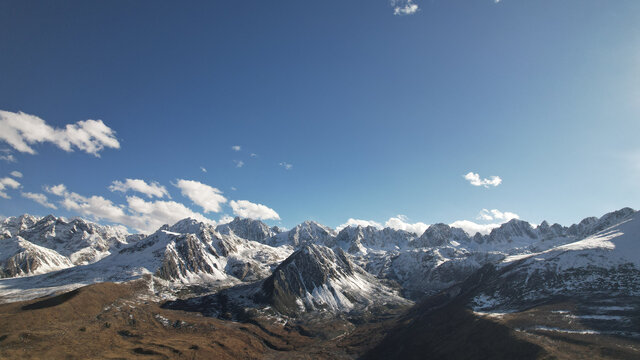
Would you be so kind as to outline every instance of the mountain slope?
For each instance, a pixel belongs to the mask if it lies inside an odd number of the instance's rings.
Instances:
[[[28,276],[50,272],[75,266],[68,258],[63,256],[52,250],[33,244],[19,236],[6,239],[0,240],[0,278]]]
[[[484,286],[482,293],[475,298],[475,304],[478,309],[521,308],[544,299],[560,296],[577,298],[640,296],[640,212],[627,213],[625,217],[616,217],[615,222],[605,218],[605,223],[620,222],[581,240],[536,253],[508,256],[498,267],[501,275]]]
[[[216,294],[203,297],[171,302],[165,305],[170,308],[201,312],[209,316],[238,317],[246,316],[247,309],[257,309],[267,314],[283,315],[295,317],[308,313],[349,313],[360,314],[378,306],[394,308],[411,304],[365,271],[349,260],[346,254],[340,250],[336,252],[324,246],[308,244],[303,246],[276,267],[271,276],[261,281],[224,290]]]
[[[407,304],[402,299],[372,276],[349,260],[346,254],[341,249],[335,252],[329,248],[315,245],[306,245],[289,257],[274,270],[273,274],[262,282],[260,291],[256,296],[257,300],[270,305],[283,314],[291,314],[316,310],[326,310],[336,312],[346,312],[366,307],[375,303],[392,303]]]
[[[292,252],[290,248],[275,248],[253,241],[242,239],[234,235],[222,235],[216,232],[213,226],[190,219],[184,219],[171,226],[165,225],[159,230],[143,239],[122,248],[94,263],[82,266],[77,266],[53,273],[38,275],[28,280],[16,279],[0,282],[0,299],[6,301],[25,299],[48,294],[58,290],[70,289],[86,284],[107,281],[126,281],[136,279],[148,274],[165,281],[166,290],[168,294],[183,287],[196,285],[206,287],[212,290],[243,282],[260,280],[270,275],[272,270]]]
[[[270,245],[275,246],[289,245],[295,248],[307,244],[312,244],[325,245],[328,243],[332,243],[336,234],[335,230],[320,224],[314,221],[306,221],[288,231],[280,233],[270,238],[267,243]]]
[[[266,239],[278,234],[279,232],[276,227],[270,228],[264,223],[258,220],[237,217],[229,223],[216,226],[216,229],[219,233],[228,235],[232,234],[244,239],[264,243]]]

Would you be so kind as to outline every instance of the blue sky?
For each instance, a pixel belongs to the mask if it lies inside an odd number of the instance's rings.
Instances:
[[[568,224],[626,206],[640,206],[640,1],[590,1],[442,0],[398,2],[354,0],[350,1],[217,1],[189,2],[99,1],[0,1],[0,111],[0,193],[0,215],[9,216],[24,213],[87,217],[105,223],[124,223],[131,228],[149,228],[188,211],[215,221],[238,214],[265,218],[268,224],[292,227],[308,218],[333,227],[355,218],[384,224],[394,218],[407,224],[468,221],[483,225],[496,224],[514,216],[537,223],[543,220]],[[167,190],[154,196],[132,190],[125,179],[141,180]],[[479,175],[479,181],[497,176],[502,182],[475,187],[464,176],[471,172]],[[35,154],[15,148],[20,138]],[[27,122],[27,114],[41,119],[45,125]],[[111,189],[118,180],[126,192]]]

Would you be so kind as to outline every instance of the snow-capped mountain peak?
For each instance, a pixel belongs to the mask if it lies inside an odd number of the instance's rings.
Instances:
[[[229,223],[220,225],[216,227],[216,230],[222,234],[230,234],[232,233],[239,237],[249,240],[256,241],[263,243],[269,238],[280,232],[270,228],[264,223],[262,221],[246,218],[235,217],[234,220]]]
[[[457,228],[453,228],[448,225],[441,223],[435,224],[428,227],[422,235],[418,238],[414,244],[417,247],[436,247],[448,245],[453,241],[460,243],[468,243],[470,240],[469,236],[461,229]]]

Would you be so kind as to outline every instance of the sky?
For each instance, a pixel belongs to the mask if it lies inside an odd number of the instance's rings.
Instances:
[[[566,225],[627,206],[640,208],[640,2],[636,0],[601,1],[587,0],[495,0],[205,1],[3,1],[0,9],[0,216],[27,214],[83,217],[105,224],[123,224],[133,231],[151,232],[159,226],[187,216],[213,223],[223,223],[235,216],[256,218],[287,229],[309,219],[335,228],[351,224],[369,224],[422,231],[432,223],[457,224],[469,232],[486,231],[515,217],[537,224],[544,220]]]

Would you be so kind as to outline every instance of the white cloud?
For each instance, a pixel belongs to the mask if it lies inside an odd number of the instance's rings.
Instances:
[[[23,176],[23,174],[21,172],[17,171],[13,171],[9,174],[12,176],[16,178],[22,178]]]
[[[449,224],[452,227],[460,228],[468,234],[472,236],[479,232],[484,235],[488,234],[491,230],[500,226],[501,224],[496,223],[486,224],[478,224],[468,220],[459,220]]]
[[[494,229],[509,221],[513,219],[519,219],[519,215],[511,212],[505,212],[495,209],[490,210],[486,209],[482,209],[476,219],[487,221],[492,221],[492,223],[484,224],[480,224],[467,220],[459,220],[449,225],[451,226],[460,228],[472,236],[477,232],[479,232],[484,235],[489,234]]]
[[[130,210],[134,215],[131,218],[131,226],[143,232],[149,232],[157,230],[161,226],[165,224],[173,224],[178,221],[185,218],[190,218],[213,225],[217,224],[215,221],[207,218],[201,214],[194,212],[182,204],[174,201],[163,201],[159,200],[153,201],[146,201],[143,199],[135,196],[127,197],[128,206]]]
[[[234,151],[239,151],[241,150],[241,146],[239,145],[235,145],[230,148]]]
[[[471,185],[476,186],[483,186],[486,188],[492,186],[496,187],[502,183],[502,179],[498,176],[491,176],[488,178],[481,179],[479,173],[468,172],[464,177]]]
[[[57,209],[57,207],[53,204],[49,202],[46,195],[40,193],[22,192],[21,195],[26,198],[30,199],[36,202],[45,207],[53,209]]]
[[[355,227],[359,226],[366,227],[371,226],[380,229],[384,228],[381,224],[374,221],[368,220],[357,219],[349,218],[346,223],[339,225],[335,230],[340,231],[345,228],[351,226]]]
[[[3,160],[9,162],[15,162],[17,161],[14,155],[12,154],[7,154],[5,155],[0,155],[0,160]]]
[[[391,0],[391,4],[394,9],[394,15],[410,15],[416,13],[419,9],[418,5],[412,0]]]
[[[200,168],[202,172],[207,173],[207,169],[205,167],[201,166]]]
[[[255,158],[259,157],[258,156],[256,153],[252,153],[251,152],[250,157]]]
[[[100,120],[91,120],[79,121],[74,124],[68,124],[64,129],[51,127],[39,117],[21,112],[16,113],[0,110],[0,140],[4,140],[17,151],[32,154],[37,153],[30,145],[46,142],[50,142],[67,152],[71,152],[76,148],[98,157],[100,152],[106,147],[119,149],[120,145],[115,136],[115,132]]]
[[[217,213],[221,211],[221,204],[226,203],[227,199],[222,195],[222,191],[218,189],[196,181],[179,179],[175,186],[181,189],[182,195],[186,196],[196,204],[202,207],[205,213],[212,211]]]
[[[21,185],[19,182],[9,177],[3,177],[5,178],[0,178],[0,197],[7,199],[8,199],[12,198],[5,192],[7,188],[16,189],[20,187]]]
[[[260,204],[256,204],[246,200],[242,200],[234,201],[230,201],[230,206],[232,207],[234,214],[241,217],[262,220],[280,220],[279,215],[272,209],[264,205]]]
[[[46,186],[44,187],[45,191],[58,196],[63,196],[67,191],[66,186],[63,184],[57,184],[59,185],[51,186]]]
[[[410,223],[407,217],[403,215],[398,215],[395,217],[390,218],[385,224],[385,227],[389,227],[398,230],[402,230],[414,233],[418,235],[422,235],[429,225],[421,222]]]
[[[236,191],[237,189],[237,188],[232,186],[231,189],[231,190]]]
[[[460,228],[468,234],[472,236],[479,232],[484,235],[488,234],[493,229],[499,227],[503,223],[513,219],[518,219],[519,215],[509,212],[502,212],[496,209],[492,210],[483,209],[477,218],[484,220],[494,220],[494,223],[484,224],[480,224],[467,220],[457,220],[448,226]],[[348,226],[372,226],[379,228],[388,227],[394,229],[407,231],[421,236],[430,225],[420,222],[412,223],[405,215],[398,215],[387,220],[383,227],[380,223],[370,220],[364,220],[351,218],[345,223],[340,225],[335,229],[339,231]]]
[[[487,209],[482,209],[477,218],[478,219],[488,221],[497,220],[508,221],[512,219],[519,219],[519,216],[517,214],[510,212],[502,212],[496,209],[489,210]]]
[[[232,222],[234,219],[234,217],[227,215],[223,215],[218,221],[217,223],[218,225],[225,224]]]
[[[90,217],[96,220],[107,220],[113,222],[124,224],[128,226],[133,225],[125,211],[124,206],[120,205],[116,205],[111,201],[101,196],[95,196],[86,197],[76,193],[64,191],[63,198],[60,204],[68,210],[74,211],[84,216]]]
[[[284,162],[280,162],[279,165],[283,167],[287,170],[290,170],[293,166],[294,165]]]
[[[171,224],[188,217],[207,223],[215,225],[215,221],[207,218],[201,214],[193,211],[182,204],[172,201],[147,201],[136,196],[127,196],[127,205],[118,205],[100,196],[94,196],[86,197],[76,193],[67,191],[65,185],[62,184],[45,188],[48,192],[62,197],[60,204],[68,210],[77,212],[83,216],[92,218],[97,221],[103,220],[124,225],[141,232],[148,233],[155,231],[164,224]]]
[[[233,160],[236,165],[237,168],[239,168],[243,167],[244,163],[243,161],[239,160]]]
[[[125,193],[128,191],[133,191],[141,193],[147,195],[147,197],[151,198],[155,196],[159,198],[166,196],[170,198],[169,194],[165,187],[156,182],[147,183],[143,180],[139,179],[127,179],[123,182],[116,180],[111,183],[113,184],[109,186],[109,190],[113,192],[118,191]]]

